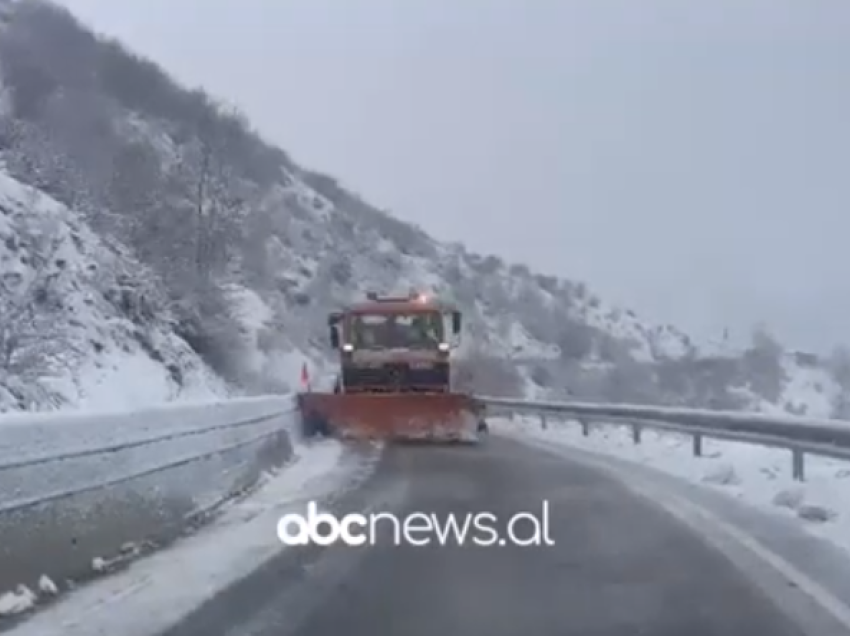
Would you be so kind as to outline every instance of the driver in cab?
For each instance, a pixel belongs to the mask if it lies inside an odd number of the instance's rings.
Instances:
[[[436,330],[430,317],[426,315],[417,315],[413,321],[413,330],[417,337],[417,344],[428,346],[435,346],[439,344],[439,338]]]

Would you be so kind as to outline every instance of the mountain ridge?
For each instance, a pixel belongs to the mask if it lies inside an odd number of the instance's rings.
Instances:
[[[42,0],[0,0],[0,170],[7,203],[19,211],[5,236],[26,235],[22,210],[58,209],[59,226],[86,228],[88,238],[72,260],[96,264],[110,259],[145,282],[140,286],[110,278],[95,281],[74,273],[75,293],[130,298],[88,318],[94,326],[112,322],[106,333],[113,349],[139,351],[135,364],[145,357],[166,370],[161,399],[181,399],[185,393],[219,395],[293,389],[302,360],[309,359],[317,367],[327,364],[325,313],[369,290],[393,291],[413,287],[449,296],[465,310],[478,391],[498,394],[682,404],[729,408],[799,410],[798,399],[785,393],[815,367],[820,375],[809,383],[821,384],[818,414],[828,407],[836,412],[850,383],[819,360],[809,368],[792,361],[765,329],[756,332],[749,350],[726,355],[699,345],[672,325],[649,325],[628,309],[610,306],[594,295],[585,283],[533,272],[526,266],[471,252],[460,243],[436,242],[423,229],[375,208],[328,175],[299,166],[286,152],[261,139],[243,115],[199,90],[185,90],[156,65],[82,26],[67,10]],[[89,402],[29,371],[33,393],[18,384],[2,404],[4,409],[71,407]],[[114,326],[115,320],[132,323],[133,338]],[[160,342],[160,346],[128,345],[127,339]],[[84,367],[99,355],[96,351],[78,357]],[[6,262],[20,261],[19,253],[7,247]],[[89,337],[79,334],[59,339],[72,342]],[[82,377],[77,366],[64,379]],[[7,372],[0,386],[15,382]],[[41,273],[31,259],[30,275]]]

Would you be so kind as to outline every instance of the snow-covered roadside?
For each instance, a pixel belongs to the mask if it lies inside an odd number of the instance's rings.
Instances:
[[[702,457],[694,457],[691,437],[649,430],[643,431],[641,445],[633,444],[630,427],[614,425],[594,425],[588,437],[582,435],[580,426],[574,422],[551,422],[545,431],[536,418],[516,418],[512,421],[500,418],[491,422],[493,432],[519,438],[530,437],[637,462],[686,480],[724,493],[775,514],[797,518],[805,529],[850,551],[850,462],[808,455],[805,461],[806,481],[798,482],[792,479],[790,451],[766,448],[748,444],[704,439]]]
[[[173,625],[209,598],[245,576],[284,549],[277,538],[276,523],[285,511],[304,504],[305,500],[323,497],[348,487],[368,473],[368,464],[347,461],[341,445],[333,440],[320,443],[296,446],[297,460],[269,479],[254,495],[230,507],[217,521],[194,536],[132,564],[125,572],[87,584],[52,606],[36,614],[9,633],[16,636],[153,636]]]

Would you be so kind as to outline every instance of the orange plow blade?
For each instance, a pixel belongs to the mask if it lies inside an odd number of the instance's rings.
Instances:
[[[471,396],[462,394],[334,394],[306,393],[299,397],[304,420],[321,421],[336,437],[352,439],[403,440],[477,441],[481,409]]]

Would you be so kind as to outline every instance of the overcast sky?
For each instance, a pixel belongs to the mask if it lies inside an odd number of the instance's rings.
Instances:
[[[240,106],[263,132],[305,165],[332,173],[366,198],[442,238],[465,241],[472,248],[527,263],[546,272],[585,280],[608,300],[628,304],[642,314],[703,334],[718,332],[727,325],[742,332],[764,318],[794,346],[819,348],[850,337],[850,4],[840,0],[268,0],[62,0],[83,19],[160,62],[186,82],[203,85]]]

